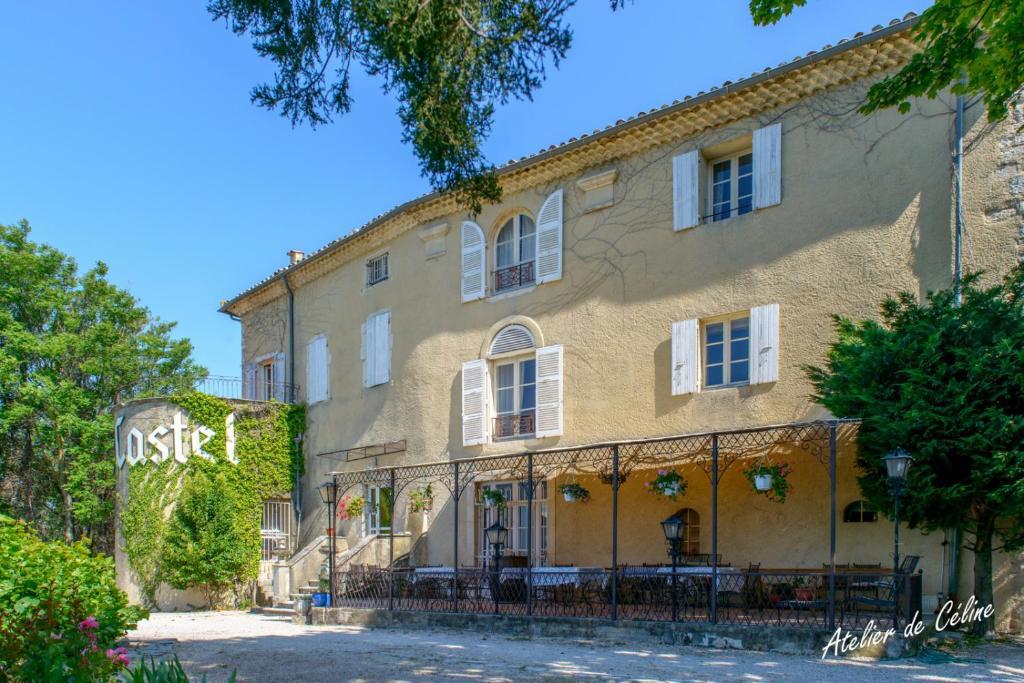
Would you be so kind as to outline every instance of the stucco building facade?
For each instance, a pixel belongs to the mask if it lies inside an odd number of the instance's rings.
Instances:
[[[901,290],[916,293],[951,286],[954,269],[955,96],[918,101],[907,116],[888,109],[865,117],[856,111],[869,84],[906,61],[914,50],[904,21],[542,151],[499,169],[504,199],[470,216],[448,196],[430,195],[404,204],[275,274],[222,305],[241,321],[243,372],[251,399],[265,386],[294,385],[308,406],[296,547],[322,545],[327,520],[316,489],[336,473],[751,427],[831,419],[811,398],[804,366],[821,363],[833,335],[831,315],[874,318],[884,296]],[[594,470],[547,471],[534,497],[529,532],[518,517],[525,505],[514,479],[478,477],[456,506],[444,487],[434,486],[431,510],[410,511],[408,487],[394,500],[394,518],[388,530],[389,491],[351,490],[368,499],[366,519],[341,524],[350,549],[391,531],[402,537],[400,553],[410,565],[450,565],[457,547],[461,565],[485,561],[482,530],[492,519],[478,492],[505,480],[511,556],[532,547],[531,564],[610,567],[609,486]],[[722,565],[802,568],[828,566],[829,470],[785,444],[747,455],[792,465],[791,491],[784,505],[755,494],[737,466],[721,476],[717,493],[717,549]],[[990,126],[977,103],[965,111],[963,170],[964,267],[995,279],[1020,259],[1021,143],[1014,120]],[[690,485],[675,501],[653,495],[645,485],[656,473],[639,466],[619,483],[617,562],[639,565],[666,561],[660,520],[676,511],[689,510],[688,551],[710,553],[711,490],[701,468],[691,462],[675,467]],[[836,454],[836,562],[887,565],[891,560],[892,525],[881,515],[859,514],[853,436],[840,434]],[[952,590],[970,593],[972,561],[966,552],[955,569],[946,534],[904,530],[904,553],[919,556],[925,609]],[[1020,629],[1021,563],[1003,555],[996,564],[1000,627]],[[592,497],[586,504],[565,501],[558,486],[569,481],[584,485]]]

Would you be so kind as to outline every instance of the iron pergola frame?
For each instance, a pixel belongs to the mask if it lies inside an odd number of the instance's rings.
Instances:
[[[394,566],[395,505],[401,491],[416,482],[439,483],[449,491],[453,506],[453,568],[459,568],[459,506],[466,487],[484,477],[526,481],[527,536],[530,540],[527,551],[526,589],[532,590],[534,493],[538,482],[568,472],[595,474],[612,489],[611,522],[611,619],[617,619],[618,529],[618,496],[620,485],[633,471],[668,465],[696,465],[708,476],[711,486],[711,582],[716,586],[719,574],[718,543],[718,490],[721,477],[736,461],[768,455],[774,447],[793,446],[827,469],[829,477],[829,559],[827,616],[829,629],[835,628],[836,549],[836,469],[838,440],[855,437],[859,422],[855,419],[831,419],[794,423],[548,449],[427,463],[328,473],[335,492],[335,501],[355,485],[390,487],[389,568]],[[713,624],[718,622],[717,591],[711,591],[710,619]],[[394,605],[394,573],[389,571],[389,607]],[[527,601],[527,614],[531,614],[533,601]],[[457,609],[458,591],[453,598]]]

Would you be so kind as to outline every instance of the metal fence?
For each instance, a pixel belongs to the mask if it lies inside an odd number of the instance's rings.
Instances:
[[[225,376],[209,376],[197,381],[194,386],[194,390],[213,396],[230,399],[265,401],[275,400],[287,403],[294,403],[298,398],[299,386],[280,382],[265,382],[258,379],[247,381],[242,378]]]
[[[416,568],[391,570],[375,567],[358,567],[336,573],[334,606],[409,611],[600,619],[691,622],[824,629],[830,627],[829,613],[834,613],[834,624],[849,629],[863,628],[872,619],[882,627],[895,621],[901,627],[921,609],[920,574],[902,575],[882,571],[830,574],[826,572],[738,570],[730,567],[709,568],[680,567],[674,575],[670,567],[623,566],[614,571],[606,569],[547,568],[530,572],[522,568],[505,568],[498,572],[479,568]]]

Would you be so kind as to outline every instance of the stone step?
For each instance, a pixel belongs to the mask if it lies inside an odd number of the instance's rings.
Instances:
[[[273,607],[257,607],[252,609],[251,612],[254,613],[268,616],[283,617],[292,617],[294,614],[294,608],[290,605],[278,605]]]

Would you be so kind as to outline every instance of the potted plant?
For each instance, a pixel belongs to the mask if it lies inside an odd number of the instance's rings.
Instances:
[[[764,461],[753,463],[744,468],[743,473],[757,494],[765,495],[770,501],[784,503],[791,488],[788,477],[792,470],[788,462],[773,464]]]
[[[815,589],[807,583],[805,579],[798,577],[794,579],[793,591],[796,601],[811,601],[815,599]]]
[[[566,502],[587,502],[590,497],[590,492],[584,487],[576,482],[561,485],[560,489]]]
[[[319,590],[313,593],[311,597],[312,606],[317,607],[328,607],[331,605],[330,584],[328,578],[321,578],[319,581]]]
[[[687,480],[674,469],[659,469],[654,480],[645,482],[645,488],[657,495],[674,500],[679,496],[684,494],[688,486]]]
[[[481,493],[481,502],[487,507],[495,507],[499,508],[504,507],[505,503],[504,495],[497,489],[489,488],[484,488]]]
[[[338,503],[337,514],[338,518],[344,521],[353,520],[361,519],[365,506],[365,500],[362,496],[356,495],[345,495]]]
[[[428,511],[432,510],[434,500],[432,488],[429,483],[425,488],[416,489],[410,493],[410,512],[417,512]]]

